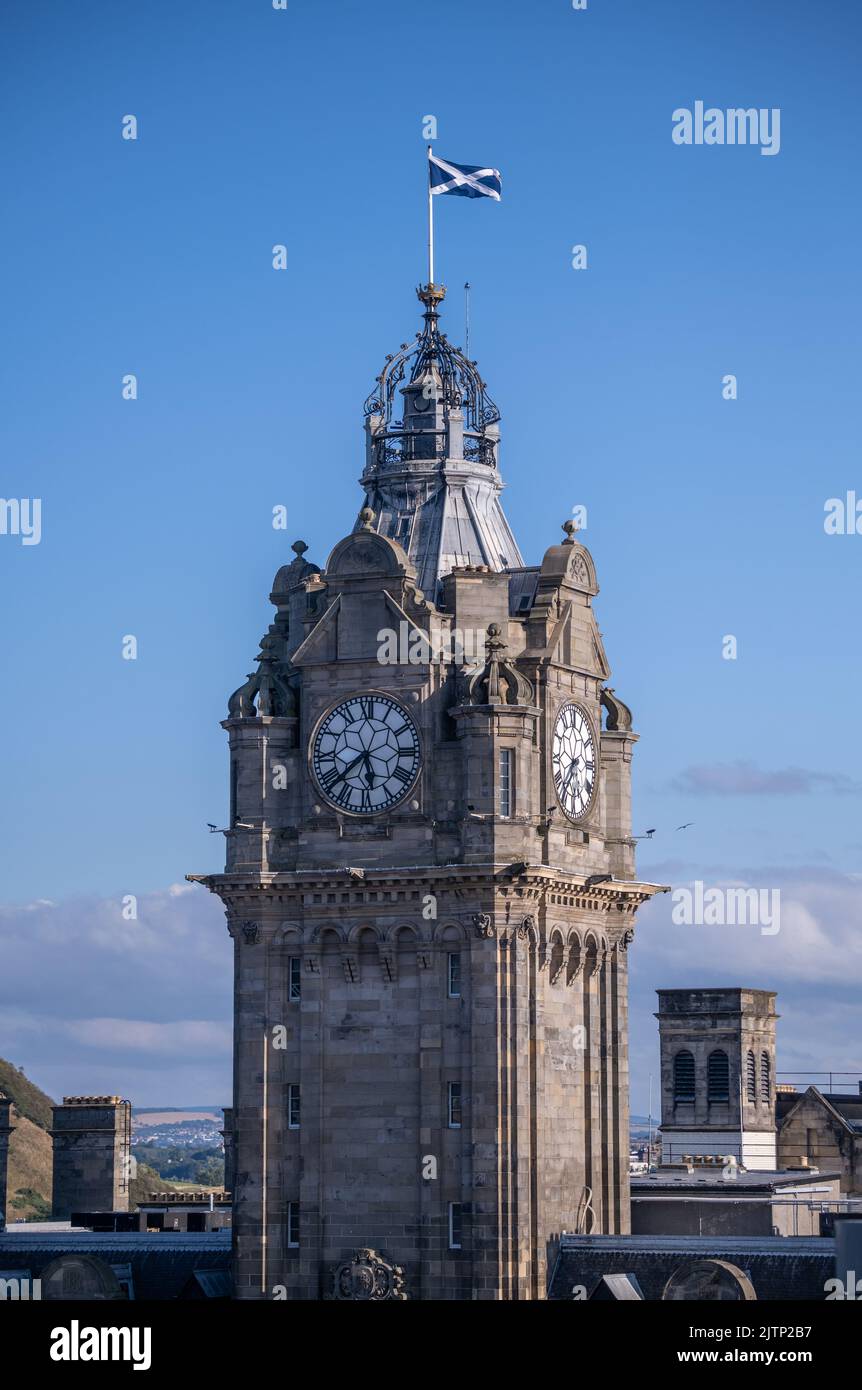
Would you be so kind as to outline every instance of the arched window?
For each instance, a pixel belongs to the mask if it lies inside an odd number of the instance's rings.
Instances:
[[[675,1103],[684,1102],[693,1102],[695,1098],[695,1067],[693,1054],[686,1049],[677,1053],[674,1058],[673,1069],[673,1097]]]
[[[757,1096],[756,1089],[756,1065],[754,1052],[749,1050],[747,1054],[746,1065],[746,1086],[747,1100],[752,1104],[756,1103]]]
[[[723,1050],[715,1050],[709,1056],[707,1062],[707,1094],[709,1102],[729,1102],[729,1063],[727,1055]]]
[[[765,1102],[769,1103],[771,1092],[770,1059],[768,1053],[764,1051],[761,1055],[761,1099]]]

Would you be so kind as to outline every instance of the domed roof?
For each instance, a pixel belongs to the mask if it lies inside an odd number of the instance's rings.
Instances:
[[[365,504],[376,514],[375,529],[400,544],[417,570],[421,590],[436,600],[441,579],[455,567],[484,565],[497,572],[523,565],[518,547],[501,507],[499,495],[503,485],[498,469],[499,413],[475,364],[439,330],[439,306],[446,292],[443,286],[429,284],[416,291],[425,308],[423,327],[411,343],[403,343],[398,352],[389,356],[365,405],[366,465],[361,481],[366,493]]]
[[[377,417],[377,427],[387,429],[395,423],[397,391],[401,386],[425,381],[430,377],[439,385],[439,396],[445,411],[462,410],[465,429],[484,435],[488,426],[497,424],[500,419],[499,410],[489,395],[474,360],[467,359],[460,347],[454,347],[439,327],[438,306],[445,294],[444,286],[428,285],[417,289],[417,296],[425,304],[424,325],[411,343],[402,343],[397,353],[388,355],[375,387],[365,402],[365,415]]]

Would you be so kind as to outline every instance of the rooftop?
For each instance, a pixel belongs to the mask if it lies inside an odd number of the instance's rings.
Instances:
[[[192,1278],[206,1272],[227,1275],[230,1267],[231,1235],[229,1231],[190,1234],[181,1232],[139,1233],[93,1233],[66,1229],[58,1232],[45,1232],[34,1232],[29,1228],[0,1234],[0,1267],[7,1277],[16,1270],[27,1272],[31,1278],[40,1278],[44,1269],[61,1255],[91,1255],[112,1268],[128,1267],[136,1300],[164,1301],[179,1298]]]
[[[807,1184],[830,1182],[840,1178],[838,1171],[809,1169],[737,1171],[735,1178],[724,1178],[720,1166],[712,1169],[696,1168],[691,1173],[685,1168],[664,1168],[653,1173],[633,1175],[630,1180],[632,1197],[652,1191],[700,1191],[714,1189],[732,1197],[734,1191],[771,1191]]]
[[[741,1269],[752,1282],[759,1301],[824,1301],[826,1280],[835,1274],[835,1239],[830,1237],[730,1237],[584,1236],[562,1235],[559,1254],[550,1281],[548,1299],[571,1301],[574,1285],[592,1289],[604,1275],[634,1274],[648,1301],[660,1301],[667,1281],[680,1267],[697,1260],[710,1259],[726,1260]]]

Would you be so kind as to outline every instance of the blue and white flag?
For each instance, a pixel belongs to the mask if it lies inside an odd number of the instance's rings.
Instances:
[[[501,175],[497,169],[457,164],[439,158],[429,151],[430,194],[450,194],[469,197],[478,197],[487,196],[499,201],[501,197]]]

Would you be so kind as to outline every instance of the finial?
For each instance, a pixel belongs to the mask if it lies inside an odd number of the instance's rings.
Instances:
[[[567,544],[575,544],[575,534],[578,528],[575,522],[569,518],[567,521],[563,523],[562,528],[566,534],[566,540],[562,543]]]
[[[486,651],[488,658],[493,665],[497,662],[501,653],[507,651],[507,642],[501,635],[501,625],[493,621],[487,628]]]
[[[436,310],[437,305],[444,299],[446,292],[446,287],[441,284],[429,283],[425,285],[418,287],[416,293],[421,302],[423,302],[429,310]]]
[[[307,544],[303,541],[298,539],[292,544],[291,548],[295,553],[298,559],[301,559],[304,554],[308,549]]]
[[[367,530],[371,530],[375,515],[374,511],[369,507],[363,507],[359,514],[359,519],[362,524],[362,529]]]

